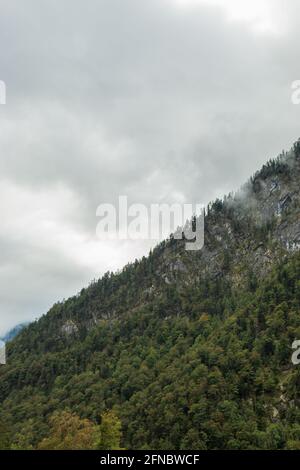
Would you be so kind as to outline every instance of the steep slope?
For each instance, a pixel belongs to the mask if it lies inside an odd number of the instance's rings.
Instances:
[[[298,251],[300,247],[300,145],[299,141],[291,151],[268,163],[235,195],[230,195],[209,205],[205,220],[205,246],[201,251],[186,252],[183,241],[176,241],[172,237],[155,248],[148,257],[127,266],[120,273],[107,275],[65,302],[56,304],[44,317],[24,330],[8,347],[8,365],[0,369],[1,418],[12,430],[11,441],[20,445],[18,434],[26,437],[23,446],[35,445],[48,431],[47,419],[55,410],[70,408],[81,416],[97,420],[102,410],[114,408],[122,419],[125,446],[136,448],[296,448],[300,439],[299,417],[299,371],[291,362],[291,345],[294,339],[300,338],[300,257]]]

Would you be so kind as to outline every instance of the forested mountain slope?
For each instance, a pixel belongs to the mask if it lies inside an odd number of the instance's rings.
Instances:
[[[268,163],[236,194],[214,202],[207,207],[205,222],[205,245],[201,251],[185,251],[184,241],[170,239],[157,246],[148,257],[127,266],[119,273],[107,274],[74,297],[53,306],[49,313],[22,331],[8,346],[8,364],[0,369],[1,421],[9,432],[9,445],[19,448],[36,447],[41,440],[49,435],[49,417],[55,412],[69,409],[79,416],[97,422],[104,410],[113,410],[122,421],[123,445],[128,448],[178,449],[269,448],[300,448],[300,419],[299,402],[300,368],[291,363],[292,342],[300,336],[300,147],[299,141],[291,151]]]

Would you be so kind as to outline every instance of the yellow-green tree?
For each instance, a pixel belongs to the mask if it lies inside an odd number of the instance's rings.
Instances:
[[[0,450],[8,450],[10,447],[9,432],[6,425],[3,421],[0,420]]]
[[[95,445],[95,439],[97,432],[97,426],[88,419],[81,419],[75,414],[68,411],[64,411],[59,413],[55,413],[50,419],[50,436],[42,440],[38,446],[38,449],[43,450],[86,450],[93,449]]]
[[[121,421],[113,411],[106,411],[101,416],[101,422],[99,426],[99,431],[98,438],[96,442],[96,448],[100,450],[121,450],[121,440],[122,436],[121,427]]]

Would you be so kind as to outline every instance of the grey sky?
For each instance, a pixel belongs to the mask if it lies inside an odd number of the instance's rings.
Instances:
[[[136,241],[109,242],[96,239],[96,208],[101,202],[116,202],[119,195],[128,195],[130,201],[143,203],[170,202],[204,203],[237,188],[267,159],[288,148],[299,136],[300,106],[291,105],[291,82],[300,78],[299,61],[300,37],[298,1],[271,0],[150,0],[42,0],[0,0],[0,78],[7,84],[7,104],[0,107],[0,334],[18,322],[38,317],[56,301],[75,293],[92,279],[107,271],[120,268],[128,261],[147,253],[151,243]]]

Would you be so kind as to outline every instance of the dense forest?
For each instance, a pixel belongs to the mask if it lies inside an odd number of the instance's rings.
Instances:
[[[170,239],[160,244],[146,257],[127,266],[119,273],[108,273],[75,296],[56,305],[38,321],[28,326],[8,345],[8,364],[0,368],[0,447],[15,449],[65,449],[72,448],[120,449],[300,449],[300,367],[291,362],[293,340],[300,339],[300,254],[297,247],[300,234],[299,174],[300,146],[297,142],[291,152],[267,163],[239,193],[210,204],[206,211],[205,246],[201,252],[185,252],[183,241]]]

